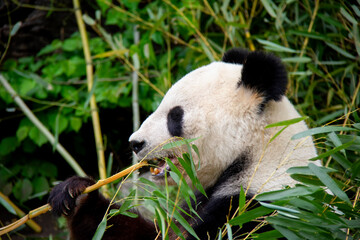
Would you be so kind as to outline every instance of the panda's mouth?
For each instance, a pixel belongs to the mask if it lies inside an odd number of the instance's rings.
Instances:
[[[152,166],[150,167],[150,171],[152,175],[153,176],[160,177],[164,177],[166,172],[168,172],[170,171],[170,167],[167,163],[165,159],[167,158],[168,159],[172,162],[173,162],[174,164],[177,159],[177,157],[173,156],[167,156],[169,157],[160,158],[156,158],[151,160],[150,162]]]

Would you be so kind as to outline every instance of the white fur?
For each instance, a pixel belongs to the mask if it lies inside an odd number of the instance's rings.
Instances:
[[[262,101],[261,95],[242,86],[238,88],[238,83],[241,77],[242,65],[219,62],[215,62],[190,72],[170,88],[156,111],[144,121],[139,130],[132,134],[129,140],[143,141],[147,143],[144,149],[137,154],[140,159],[150,159],[161,156],[167,156],[172,154],[160,148],[171,136],[167,128],[167,115],[170,109],[176,106],[181,106],[184,110],[183,138],[190,138],[200,137],[195,143],[199,149],[201,162],[201,167],[198,173],[198,178],[205,188],[212,186],[224,170],[242,153],[249,152],[251,161],[244,172],[232,179],[216,194],[223,195],[239,192],[240,184],[250,192],[254,193],[277,189],[295,183],[285,171],[292,166],[307,165],[309,158],[316,156],[316,152],[311,139],[291,141],[293,135],[307,129],[306,125],[302,122],[290,126],[276,138],[273,142],[269,143],[269,139],[281,128],[274,128],[264,129],[268,124],[299,117],[298,113],[285,96],[279,102],[271,101],[267,104],[263,113],[258,113],[258,106]],[[196,165],[198,160],[194,153],[194,158]]]

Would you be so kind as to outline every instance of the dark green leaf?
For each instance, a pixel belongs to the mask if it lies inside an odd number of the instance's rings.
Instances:
[[[253,237],[254,235],[254,239],[259,240],[276,240],[281,238],[284,236],[277,230],[273,230],[265,232],[258,234],[252,234]]]
[[[295,240],[303,240],[295,234],[295,233],[288,229],[277,225],[273,225],[273,227],[285,237],[288,239]]]
[[[281,206],[276,205],[263,202],[260,202],[261,205],[267,208],[269,208],[275,210],[285,211],[287,212],[299,214],[300,212],[297,210]]]
[[[299,139],[304,137],[313,135],[322,133],[326,133],[338,131],[353,131],[356,129],[347,127],[327,126],[324,126],[326,127],[313,128],[299,133],[294,135],[292,138],[294,140]]]
[[[346,193],[341,190],[332,178],[328,175],[326,171],[325,171],[319,167],[312,163],[308,163],[310,164],[308,165],[310,169],[332,192],[333,193],[341,199],[348,203],[350,206],[351,204],[351,202]]]
[[[12,206],[4,199],[0,197],[0,204],[9,212],[14,215],[16,215],[16,212]]]
[[[267,201],[282,200],[293,197],[309,195],[321,190],[321,188],[314,186],[295,186],[297,187],[286,189],[263,193],[256,196],[257,201]]]
[[[352,145],[354,141],[350,141],[350,142],[340,145],[340,146],[330,150],[322,154],[321,154],[316,157],[309,159],[311,160],[315,160],[324,158],[329,156],[343,149],[345,149]]]
[[[313,173],[309,168],[308,166],[301,166],[299,167],[293,167],[289,168],[286,172],[290,174],[300,174],[309,175],[313,175]],[[320,166],[325,172],[330,173],[337,172],[337,170],[321,166]]]
[[[244,213],[230,220],[229,223],[231,225],[241,225],[245,223],[249,222],[259,217],[265,216],[266,215],[274,211],[275,210],[263,207],[259,206],[261,207],[258,207],[249,211],[244,212]]]
[[[101,240],[105,232],[107,224],[107,219],[108,218],[104,217],[98,226],[96,231],[92,239],[93,240]]]

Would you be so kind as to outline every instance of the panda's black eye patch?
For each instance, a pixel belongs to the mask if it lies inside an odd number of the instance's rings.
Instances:
[[[180,106],[176,106],[170,110],[167,116],[167,125],[169,132],[172,136],[178,136],[178,137],[182,136],[183,124],[184,109]]]

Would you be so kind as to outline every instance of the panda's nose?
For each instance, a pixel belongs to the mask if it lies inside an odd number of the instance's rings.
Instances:
[[[131,148],[136,154],[142,150],[145,145],[145,141],[141,141],[141,142],[134,140],[132,141],[130,141],[130,146]]]

